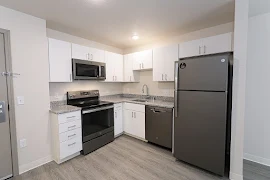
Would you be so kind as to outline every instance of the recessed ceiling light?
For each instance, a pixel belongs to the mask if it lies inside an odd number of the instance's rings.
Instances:
[[[139,38],[139,36],[137,35],[133,35],[132,38],[134,40],[138,40]]]

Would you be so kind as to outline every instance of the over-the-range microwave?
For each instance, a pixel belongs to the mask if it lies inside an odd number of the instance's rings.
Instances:
[[[106,78],[106,64],[104,63],[90,61],[77,59],[72,59],[73,77],[74,80],[105,80]]]

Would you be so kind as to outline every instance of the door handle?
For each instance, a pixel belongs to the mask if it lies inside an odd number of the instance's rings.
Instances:
[[[132,119],[133,117],[133,111],[132,113]]]
[[[178,82],[179,66],[179,62],[175,62],[175,84],[174,99],[175,103],[174,101],[174,107],[175,117],[179,116],[178,115],[177,113],[178,109],[178,95],[177,97],[178,93]]]
[[[134,118],[136,118],[136,112],[134,112]]]
[[[199,46],[199,54],[201,54],[201,46]]]
[[[204,54],[206,54],[206,46],[204,44]]]
[[[130,82],[131,80],[131,75],[130,77]]]
[[[6,121],[5,105],[5,101],[0,101],[0,123],[2,123]]]
[[[167,82],[167,74],[165,74],[165,79]]]
[[[163,80],[163,73],[162,75],[162,82]]]

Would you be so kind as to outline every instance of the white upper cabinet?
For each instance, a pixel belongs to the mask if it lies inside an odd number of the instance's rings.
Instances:
[[[153,81],[174,81],[174,65],[175,61],[178,61],[178,45],[176,44],[177,45],[172,45],[164,47],[154,49],[153,52]]]
[[[110,52],[106,52],[105,54],[106,70],[106,82],[122,82],[124,81],[123,74],[123,65],[124,67],[123,60],[123,55]]]
[[[139,77],[140,79],[138,72],[134,71],[133,70],[133,54],[126,54],[128,55],[124,55],[124,82],[139,82]]]
[[[48,40],[49,48],[49,64],[50,78],[50,82],[72,82],[72,71],[71,52],[71,43],[49,38]]]
[[[223,34],[215,36],[197,40],[181,43],[179,46],[179,58],[182,58],[196,56],[211,54],[213,54],[225,52],[231,52],[232,50],[232,33],[225,33],[227,34]]]
[[[105,61],[105,51],[103,50],[93,48],[89,48],[89,57],[91,61],[100,62],[104,63]]]
[[[145,70],[152,69],[153,67],[153,50],[151,49],[152,50],[147,50],[139,52],[133,53],[133,70]]]
[[[105,62],[105,51],[103,50],[92,48],[84,46],[83,46],[76,44],[72,44],[72,58],[84,60],[94,61],[99,62]]]
[[[83,46],[76,44],[72,44],[72,58],[77,59],[85,60],[89,60],[90,59],[89,54],[89,47]]]

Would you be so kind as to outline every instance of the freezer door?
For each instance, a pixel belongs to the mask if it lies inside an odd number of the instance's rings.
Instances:
[[[178,159],[196,166],[222,176],[224,175],[225,159],[226,130],[226,107],[227,94],[224,92],[210,92],[188,91],[178,91],[178,117],[175,117],[174,124],[174,156]]]
[[[191,90],[214,91],[227,91],[228,77],[228,71],[230,54],[226,53],[228,54],[223,54],[203,56],[199,57],[185,59],[179,61],[178,85],[177,86],[179,90]]]

